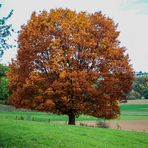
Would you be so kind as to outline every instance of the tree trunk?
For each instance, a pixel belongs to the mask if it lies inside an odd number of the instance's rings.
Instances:
[[[75,115],[68,115],[69,119],[68,124],[71,125],[75,125]]]

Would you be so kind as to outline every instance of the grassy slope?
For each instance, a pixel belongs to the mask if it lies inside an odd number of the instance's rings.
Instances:
[[[32,121],[10,120],[2,119],[0,122],[0,147],[11,148],[27,148],[25,147],[32,148],[47,148],[51,147],[54,148],[96,148],[107,147],[111,148],[116,147],[114,148],[121,147],[127,147],[125,148],[138,147],[147,148],[148,146],[148,133],[144,133],[132,132],[116,130],[106,129],[93,128],[87,127],[74,126],[58,125],[53,125],[51,124]]]

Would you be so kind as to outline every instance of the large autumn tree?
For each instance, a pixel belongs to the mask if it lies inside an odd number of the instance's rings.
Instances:
[[[19,44],[18,54],[16,60],[13,60],[8,75],[10,82],[10,89],[12,93],[9,99],[10,103],[18,107],[29,108],[42,111],[49,111],[58,114],[64,114],[69,116],[69,124],[75,124],[75,117],[81,113],[109,119],[116,118],[119,114],[118,102],[123,99],[125,99],[125,94],[130,90],[133,79],[133,74],[131,66],[129,64],[129,58],[125,51],[125,47],[120,47],[118,39],[119,33],[112,19],[108,18],[100,12],[96,12],[92,14],[89,14],[85,12],[77,12],[67,9],[56,9],[49,12],[43,11],[37,14],[33,11],[31,18],[26,25],[23,26],[18,39],[18,46]]]

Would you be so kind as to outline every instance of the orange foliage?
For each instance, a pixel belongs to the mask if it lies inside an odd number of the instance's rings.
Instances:
[[[59,114],[65,114],[71,116],[75,116],[83,113],[99,117],[103,117],[109,119],[117,117],[119,113],[118,101],[125,99],[125,95],[131,88],[133,77],[133,72],[131,66],[129,63],[129,57],[125,52],[125,48],[120,46],[118,39],[119,33],[116,29],[117,27],[112,20],[113,19],[108,18],[100,12],[89,14],[85,12],[77,12],[67,9],[56,9],[49,12],[43,11],[39,14],[33,13],[27,24],[23,26],[18,39],[19,48],[17,57],[10,66],[10,71],[7,73],[10,81],[10,90],[13,92],[9,99],[10,103],[18,107],[24,107],[44,111],[48,111]]]

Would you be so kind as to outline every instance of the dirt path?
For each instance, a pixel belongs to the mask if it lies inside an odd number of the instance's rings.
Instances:
[[[110,128],[115,129],[122,130],[135,131],[144,132],[148,132],[148,120],[111,120],[106,122],[109,126]],[[76,125],[80,125],[81,124],[89,126],[94,126],[95,128],[96,124],[96,121],[78,121],[77,120]],[[55,124],[67,124],[64,122],[52,122]]]
[[[114,121],[109,121],[109,124],[112,129],[120,129],[121,127],[121,130],[126,130],[135,131],[148,132],[148,120],[122,120],[120,121],[116,120]]]

